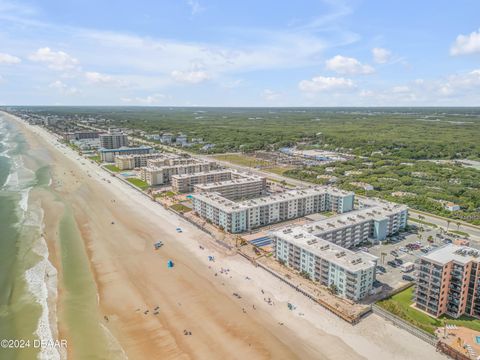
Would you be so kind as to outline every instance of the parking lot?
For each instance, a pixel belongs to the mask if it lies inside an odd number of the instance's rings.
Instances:
[[[409,279],[401,279],[404,275],[411,277],[411,281],[415,279],[415,271],[411,270],[407,272],[402,271],[402,265],[409,262],[414,263],[418,258],[443,245],[447,242],[455,240],[451,237],[442,235],[440,230],[424,226],[417,226],[410,223],[410,230],[388,239],[382,244],[367,246],[361,249],[379,257],[376,280],[388,286],[389,289],[395,289],[409,282]]]

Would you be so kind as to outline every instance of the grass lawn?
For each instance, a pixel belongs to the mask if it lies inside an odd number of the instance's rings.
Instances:
[[[292,167],[280,167],[276,166],[278,167],[273,167],[264,169],[265,171],[277,174],[278,175],[282,175],[287,171],[293,169]]]
[[[173,208],[172,209],[178,212],[183,213],[191,211],[192,209],[182,204],[175,204],[169,207]]]
[[[381,301],[376,304],[397,316],[426,331],[433,334],[436,328],[444,326],[445,323],[469,328],[480,332],[480,320],[463,316],[457,319],[454,319],[445,315],[442,316],[438,319],[431,317],[416,309],[411,307],[414,288],[414,286],[412,286],[407,289],[387,299]]]
[[[88,158],[98,163],[101,163],[101,159],[99,155],[94,155],[96,156],[92,156]]]
[[[268,161],[260,159],[258,159],[254,157],[241,154],[227,154],[223,155],[217,155],[213,157],[216,159],[222,161],[226,161],[235,164],[243,166],[254,167],[268,166],[271,165]]]
[[[410,221],[422,224],[435,228],[439,227],[435,224],[424,221],[414,218],[409,217],[408,220],[409,221]]]
[[[143,190],[147,189],[149,186],[146,182],[140,179],[134,178],[127,178],[126,180],[132,184],[138,187]]]
[[[113,172],[120,172],[121,170],[117,167],[115,165],[111,165],[112,164],[108,165],[105,165],[104,167],[109,170]]]

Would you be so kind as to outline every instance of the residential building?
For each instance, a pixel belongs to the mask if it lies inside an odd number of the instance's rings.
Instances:
[[[374,202],[370,201],[370,207],[366,207],[358,210],[351,211],[347,213],[308,223],[304,227],[309,233],[343,247],[350,248],[365,242],[374,243],[385,240],[388,236],[392,235],[405,228],[407,224],[408,214],[408,206],[378,200]]]
[[[212,171],[202,172],[191,174],[173,175],[171,179],[172,186],[172,190],[176,192],[182,193],[191,192],[194,190],[194,186],[198,184],[203,184],[223,181],[230,180],[234,177],[236,173],[230,170],[214,170]]]
[[[188,143],[187,139],[187,135],[181,134],[179,134],[176,138],[176,144],[181,145],[179,146],[184,146]]]
[[[170,133],[163,133],[160,138],[160,142],[164,144],[171,144],[172,142],[173,135]]]
[[[118,149],[123,147],[127,147],[129,146],[129,142],[128,137],[126,134],[117,132],[110,132],[108,133],[99,135],[100,141],[100,147],[106,149]]]
[[[337,295],[354,301],[358,301],[368,296],[372,290],[375,279],[375,272],[378,258],[365,252],[354,252],[310,234],[303,227],[295,227],[272,232],[274,252],[275,258],[285,265],[306,275],[312,280],[317,283],[335,290]]]
[[[201,192],[215,192],[224,197],[231,200],[240,199],[245,199],[265,195],[266,189],[266,178],[257,176],[248,176],[224,181],[202,184],[198,184],[194,186],[194,190],[196,193]]]
[[[448,244],[420,258],[417,262],[417,276],[415,294],[415,307],[435,317],[445,314],[457,318],[464,315],[480,318],[480,251],[470,247]]]
[[[195,160],[195,162],[191,163],[175,165],[166,165],[158,167],[152,167],[148,165],[155,160],[147,160],[147,167],[141,168],[141,178],[150,185],[161,185],[170,183],[173,175],[191,174],[196,173],[210,171],[216,169],[218,166],[216,162],[210,161],[201,161]],[[177,160],[173,158],[172,162],[176,162]]]
[[[447,202],[444,206],[444,208],[448,211],[452,212],[454,211],[458,211],[460,210],[460,206],[456,204],[451,202]]]
[[[202,217],[232,233],[236,233],[271,224],[323,211],[347,212],[353,210],[354,194],[329,187],[316,187],[298,190],[291,190],[278,194],[237,202],[228,199],[216,192],[196,193],[192,196],[194,210]]]
[[[126,147],[115,149],[108,149],[102,148],[98,150],[101,158],[102,162],[114,162],[116,156],[120,155],[143,154],[149,154],[153,152],[153,148],[148,146],[143,146],[139,147],[132,148]]]
[[[147,160],[154,159],[164,157],[164,153],[153,153],[149,154],[141,154],[119,155],[115,156],[115,166],[121,170],[130,170],[136,168],[143,167],[147,166]]]
[[[364,190],[369,191],[374,190],[374,187],[370,184],[362,182],[351,182],[350,185],[360,188]]]

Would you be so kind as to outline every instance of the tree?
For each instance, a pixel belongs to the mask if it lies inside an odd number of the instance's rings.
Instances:
[[[334,295],[336,295],[338,292],[338,287],[332,282],[329,287],[330,292]]]
[[[450,223],[451,223],[451,220],[448,219],[447,222],[447,231],[448,231]]]

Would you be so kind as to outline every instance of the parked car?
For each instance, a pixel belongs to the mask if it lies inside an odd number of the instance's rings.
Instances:
[[[411,276],[407,275],[403,275],[402,278],[403,280],[408,281],[414,281],[415,279]]]
[[[392,267],[395,268],[397,267],[397,264],[393,261],[388,261],[387,264]]]
[[[398,258],[394,259],[395,263],[399,265],[403,264],[403,260],[402,260]]]

